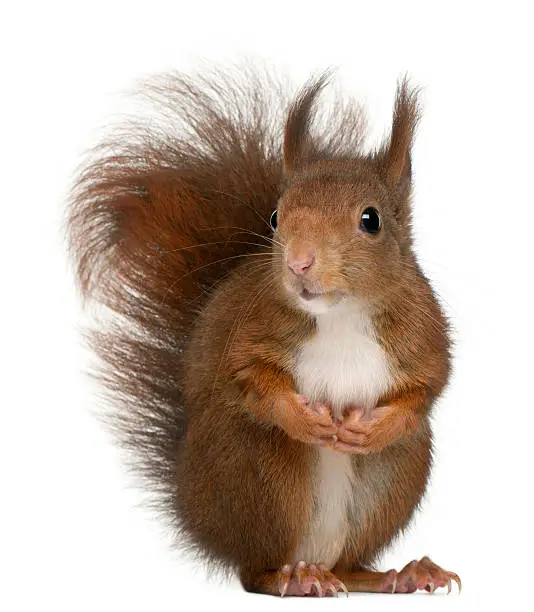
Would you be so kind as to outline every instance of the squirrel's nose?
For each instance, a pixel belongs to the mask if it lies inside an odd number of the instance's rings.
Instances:
[[[291,247],[287,254],[287,258],[286,259],[288,267],[297,275],[304,275],[313,265],[315,261],[316,252],[314,248],[308,245],[299,245],[297,246]]]

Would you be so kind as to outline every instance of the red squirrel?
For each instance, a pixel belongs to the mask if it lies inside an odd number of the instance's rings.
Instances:
[[[83,295],[106,307],[111,320],[92,336],[92,345],[102,363],[100,376],[111,397],[110,421],[179,537],[207,561],[237,573],[245,590],[266,594],[322,596],[352,591],[403,593],[448,587],[460,578],[425,557],[398,571],[378,572],[373,564],[379,554],[408,524],[425,491],[431,465],[432,436],[428,414],[447,381],[450,368],[450,344],[447,320],[414,255],[411,231],[411,148],[420,113],[417,92],[405,79],[398,82],[390,135],[375,151],[363,150],[363,117],[357,104],[336,104],[322,128],[316,120],[318,98],[330,75],[315,76],[288,102],[275,82],[249,70],[237,78],[228,74],[168,75],[152,79],[145,92],[160,111],[147,122],[128,125],[94,150],[73,187],[68,219],[69,246]]]

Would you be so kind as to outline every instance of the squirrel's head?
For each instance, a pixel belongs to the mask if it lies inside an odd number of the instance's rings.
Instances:
[[[332,305],[348,297],[354,297],[363,302],[374,303],[383,300],[413,273],[414,263],[411,247],[410,212],[411,180],[411,146],[419,115],[416,91],[410,89],[406,80],[399,82],[394,108],[391,134],[377,151],[363,154],[360,149],[362,125],[361,116],[356,112],[348,113],[344,109],[340,128],[343,132],[328,139],[314,140],[309,133],[315,99],[327,80],[323,76],[304,88],[290,110],[285,129],[284,158],[287,186],[271,219],[275,237],[274,258],[286,291],[297,306],[315,314],[327,311]]]

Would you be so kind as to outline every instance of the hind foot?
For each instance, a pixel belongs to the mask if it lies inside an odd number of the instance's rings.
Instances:
[[[295,565],[285,565],[278,571],[269,571],[253,575],[242,575],[241,580],[245,589],[252,592],[281,596],[310,596],[314,597],[337,596],[340,590],[348,594],[347,587],[323,564],[306,564],[303,560]]]
[[[352,572],[342,571],[336,571],[337,576],[342,579],[350,592],[395,593],[412,593],[418,590],[425,590],[433,594],[437,588],[446,587],[450,594],[453,581],[457,583],[460,592],[461,590],[461,580],[457,574],[444,570],[434,563],[428,557],[424,557],[419,561],[415,560],[408,564],[399,572],[392,570],[385,572],[377,572],[362,570]]]
[[[312,564],[308,565],[303,561],[301,561],[294,566],[286,565],[278,572],[278,587],[279,593],[282,597],[286,595],[301,596],[316,596],[320,597],[332,595],[338,596],[338,592],[342,591],[349,595],[345,586],[333,573],[328,570],[324,564]]]
[[[418,590],[425,590],[432,593],[438,588],[447,587],[447,593],[450,594],[452,587],[452,581],[456,582],[458,586],[459,592],[461,592],[462,584],[458,575],[452,572],[447,571],[438,566],[425,556],[419,561],[415,560],[405,566],[405,567],[396,577],[396,584],[394,592],[399,593],[412,593]]]

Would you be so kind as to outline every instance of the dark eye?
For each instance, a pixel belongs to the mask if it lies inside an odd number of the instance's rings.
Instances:
[[[275,209],[271,215],[270,220],[270,225],[273,231],[275,231],[277,227],[277,210]]]
[[[367,207],[363,212],[361,216],[360,223],[360,229],[363,231],[371,234],[375,234],[379,232],[381,228],[381,220],[378,211],[373,207]]]

